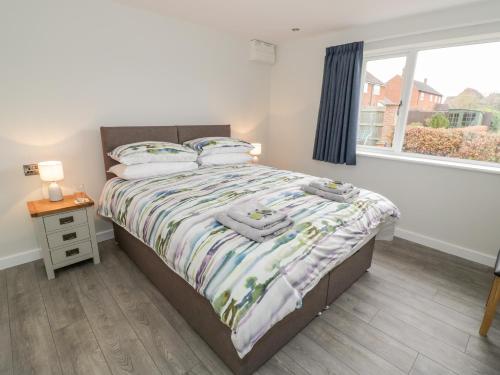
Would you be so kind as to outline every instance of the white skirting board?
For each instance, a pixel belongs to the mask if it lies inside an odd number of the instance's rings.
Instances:
[[[488,266],[492,267],[495,262],[495,257],[480,253],[474,250],[463,247],[433,238],[414,232],[402,228],[396,227],[395,232],[396,236],[434,249]],[[0,269],[3,269],[11,267],[36,260],[41,259],[41,249],[33,249],[21,253],[0,258]],[[97,241],[100,242],[114,238],[113,229],[97,232]]]
[[[35,249],[29,250],[16,254],[0,258],[0,270],[16,266],[22,264],[37,260],[42,258],[41,249],[36,247]],[[102,231],[96,233],[97,241],[100,242],[114,238],[113,229]]]
[[[472,249],[467,248],[454,244],[430,237],[414,232],[398,227],[396,227],[395,236],[435,249],[445,253],[479,263],[491,267],[495,265],[496,257],[485,254]]]

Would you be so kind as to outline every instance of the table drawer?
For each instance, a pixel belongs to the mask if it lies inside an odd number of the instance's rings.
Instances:
[[[52,233],[47,235],[47,239],[49,244],[49,248],[55,248],[61,246],[69,245],[69,244],[81,241],[90,237],[89,229],[87,225],[80,226],[71,228],[69,228],[66,230]]]
[[[63,247],[59,249],[51,251],[52,263],[56,266],[61,263],[65,263],[70,260],[80,258],[85,255],[90,255],[92,252],[92,246],[90,240],[85,242],[77,243],[72,245]]]
[[[58,214],[47,216],[43,218],[46,231],[49,232],[65,229],[69,227],[76,226],[83,224],[87,222],[87,215],[85,209],[71,211]]]

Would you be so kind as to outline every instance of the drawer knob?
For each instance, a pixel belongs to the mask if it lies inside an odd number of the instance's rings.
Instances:
[[[72,223],[74,222],[74,217],[72,216],[67,216],[69,217],[60,218],[59,221],[60,225],[62,225]]]
[[[65,251],[66,257],[67,257],[73,256],[79,254],[79,248],[74,248],[76,249],[73,249]]]
[[[63,241],[67,241],[70,240],[75,239],[77,238],[77,234],[76,232],[72,232],[72,233],[63,234],[62,237]]]

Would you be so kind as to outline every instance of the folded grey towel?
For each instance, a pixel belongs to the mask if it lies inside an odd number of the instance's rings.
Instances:
[[[353,190],[354,186],[350,183],[345,183],[337,181],[326,179],[319,179],[311,182],[310,185],[311,187],[332,193],[341,194],[347,193]]]
[[[353,190],[348,193],[343,195],[330,193],[319,189],[317,189],[308,185],[305,185],[301,188],[306,192],[312,194],[317,195],[324,198],[341,203],[352,203],[355,198],[359,195],[360,191],[358,188],[354,188]]]
[[[264,230],[259,230],[249,226],[231,218],[226,212],[222,212],[216,215],[216,220],[225,226],[254,241],[259,242],[264,242],[282,234],[289,230],[293,226],[293,221],[290,219],[285,220],[280,222],[274,226]]]
[[[288,218],[287,215],[278,211],[270,209],[257,202],[246,202],[248,203],[236,204],[234,205],[227,210],[227,215],[232,219],[256,229],[267,229],[280,222],[284,221]]]

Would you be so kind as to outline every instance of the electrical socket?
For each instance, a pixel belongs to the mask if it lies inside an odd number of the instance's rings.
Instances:
[[[31,164],[27,164],[23,165],[24,175],[27,176],[39,175],[38,163],[31,163]]]

